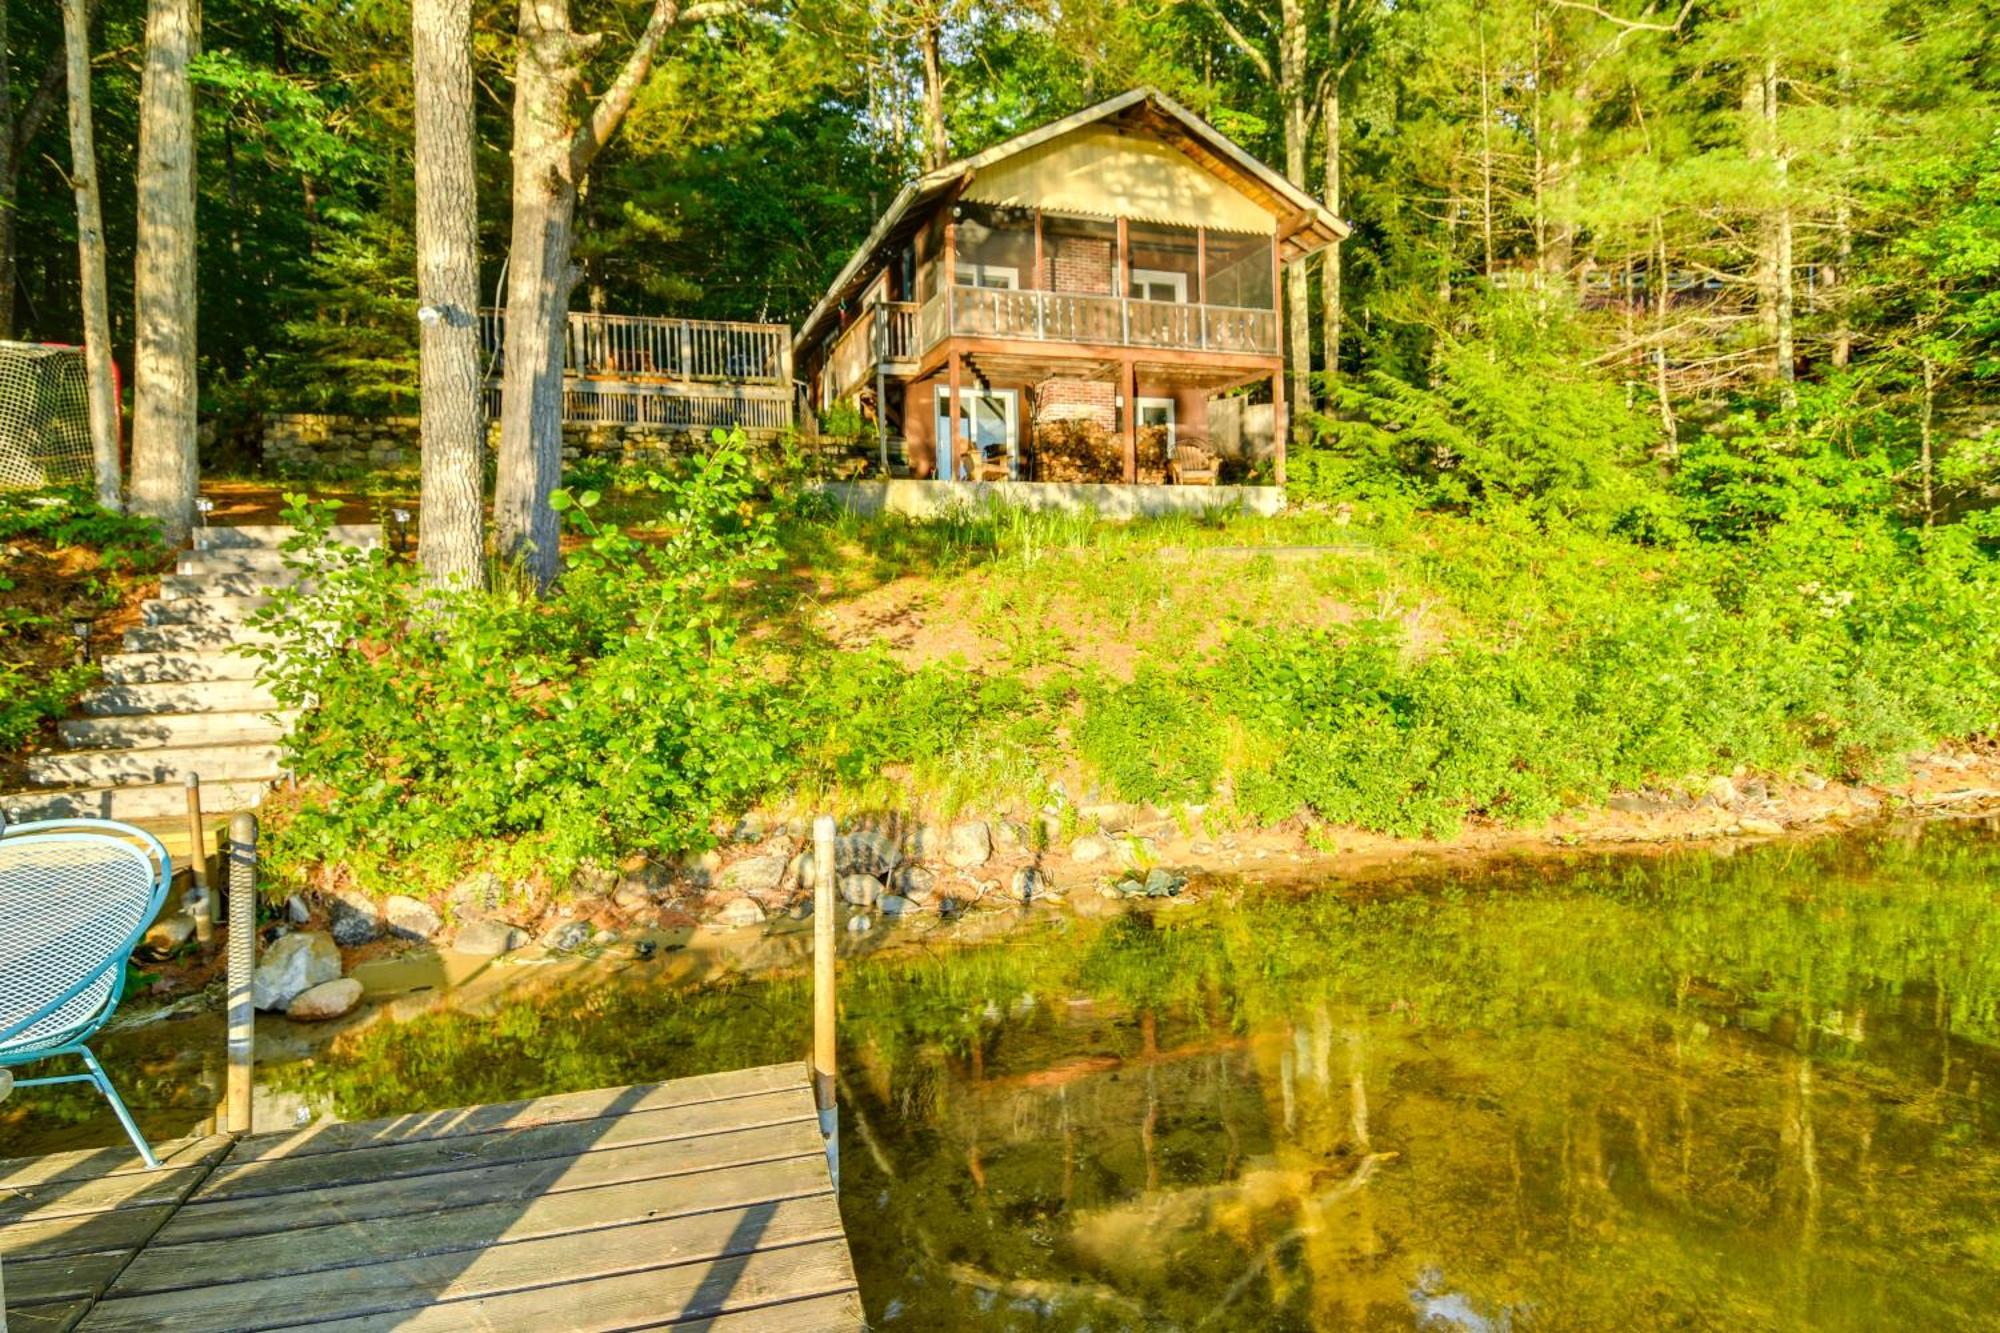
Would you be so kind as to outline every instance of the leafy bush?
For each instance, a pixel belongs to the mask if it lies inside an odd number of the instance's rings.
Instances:
[[[518,874],[541,868],[561,879],[579,860],[641,849],[671,852],[706,844],[714,818],[757,794],[787,769],[788,717],[778,686],[739,637],[724,604],[737,581],[773,564],[772,517],[749,504],[752,482],[739,435],[677,473],[647,479],[663,510],[643,539],[591,520],[596,494],[556,496],[582,544],[568,556],[558,589],[543,601],[503,576],[494,591],[428,588],[411,567],[328,542],[333,508],[293,497],[289,519],[301,528],[291,561],[312,571],[312,583],[281,593],[257,619],[282,645],[259,651],[279,702],[305,710],[287,742],[287,766],[319,792],[281,832],[283,857],[344,860],[364,873],[370,860],[413,862],[454,855],[463,840],[498,839]]]

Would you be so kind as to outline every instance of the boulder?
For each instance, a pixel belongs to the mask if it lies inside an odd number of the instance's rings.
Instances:
[[[1086,835],[1076,839],[1071,845],[1070,858],[1077,863],[1088,863],[1102,860],[1111,855],[1113,849],[1111,844],[1107,839],[1093,835]]]
[[[192,917],[183,912],[159,917],[146,931],[138,951],[148,959],[159,960],[168,958],[195,937],[195,923]]]
[[[715,914],[713,920],[717,926],[730,929],[744,928],[761,924],[766,920],[766,911],[762,905],[749,896],[737,896],[726,902]]]
[[[1666,813],[1671,807],[1666,801],[1641,793],[1620,793],[1610,797],[1607,803],[1608,809],[1618,812],[1646,816]]]
[[[1143,882],[1142,891],[1146,897],[1164,897],[1177,896],[1186,885],[1187,877],[1183,874],[1156,866],[1148,871]]]
[[[1047,878],[1040,870],[1032,866],[1023,866],[1014,871],[1010,884],[1010,893],[1016,900],[1026,903],[1046,894],[1050,888]]]
[[[459,881],[448,894],[448,901],[455,915],[466,916],[495,912],[500,909],[506,899],[506,885],[498,876],[488,872],[478,872]]]
[[[982,820],[959,822],[950,828],[944,859],[953,867],[963,869],[984,865],[992,854],[992,843],[988,825]]]
[[[626,881],[611,896],[612,903],[620,911],[628,915],[636,915],[650,910],[654,904],[653,896],[642,886]]]
[[[1003,819],[992,822],[990,828],[992,845],[995,851],[1010,855],[1030,850],[1030,835],[1027,827],[1015,820]]]
[[[927,904],[936,896],[937,876],[934,871],[919,865],[907,865],[898,868],[890,877],[889,886],[895,893],[920,905]]]
[[[457,952],[472,956],[491,957],[502,955],[522,946],[527,940],[526,932],[501,921],[488,918],[472,918],[460,926],[452,942],[452,948]]]
[[[919,910],[916,904],[900,895],[888,894],[881,897],[878,904],[878,910],[885,919],[893,919],[908,914],[912,914]]]
[[[1710,779],[1704,786],[1703,795],[1716,806],[1732,806],[1738,801],[1738,793],[1735,783],[1730,777],[1719,775]]]
[[[723,892],[738,895],[758,895],[776,892],[784,880],[788,865],[788,858],[782,854],[761,854],[737,861],[725,868],[718,880],[718,888]]]
[[[382,932],[379,906],[374,900],[357,891],[344,889],[331,893],[328,898],[331,931],[334,942],[343,947],[356,947],[375,941]]]
[[[901,852],[894,839],[884,833],[872,830],[859,830],[836,839],[836,870],[843,874],[854,873],[880,877],[892,871],[901,861]]]
[[[1144,813],[1140,806],[1123,803],[1106,803],[1084,807],[1081,812],[1085,818],[1096,822],[1100,830],[1109,833],[1120,833],[1129,829],[1142,818]]]
[[[837,887],[842,901],[853,907],[872,907],[882,898],[882,883],[872,875],[856,873],[841,876]]]
[[[443,923],[438,913],[423,901],[406,895],[392,895],[384,902],[384,913],[390,933],[401,938],[427,942],[441,931]]]
[[[925,824],[913,827],[905,838],[903,852],[909,861],[937,860],[943,856],[947,845],[946,831],[935,825]]]
[[[267,948],[254,973],[252,982],[253,1002],[256,1008],[268,1011],[282,1010],[298,995],[322,983],[339,979],[342,973],[341,956],[334,941],[326,932],[300,931],[282,937]]]
[[[285,907],[287,920],[294,925],[307,925],[311,918],[310,910],[304,899],[295,893],[287,897]]]
[[[699,852],[689,852],[682,857],[679,864],[680,874],[694,887],[705,888],[714,883],[721,870],[722,858],[714,849]]]
[[[287,1016],[298,1021],[324,1021],[341,1017],[352,1011],[360,1001],[363,989],[359,980],[343,977],[316,985],[295,996],[286,1007]]]
[[[1785,831],[1783,825],[1772,819],[1746,816],[1737,821],[1740,832],[1747,835],[1766,836],[1780,835]]]
[[[579,949],[589,942],[593,932],[591,925],[587,922],[576,920],[560,920],[545,931],[539,942],[545,948],[553,952],[566,952]]]

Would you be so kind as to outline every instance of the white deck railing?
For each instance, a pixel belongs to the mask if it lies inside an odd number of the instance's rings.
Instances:
[[[790,330],[784,325],[744,323],[572,312],[566,320],[564,369],[566,375],[634,381],[669,380],[784,385],[790,380]],[[496,373],[505,350],[505,311],[490,308],[481,311],[482,335],[487,354],[495,359]]]

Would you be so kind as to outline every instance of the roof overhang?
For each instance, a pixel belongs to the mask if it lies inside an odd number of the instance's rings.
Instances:
[[[905,185],[837,275],[825,295],[803,321],[793,347],[799,356],[826,332],[836,310],[869,283],[888,258],[889,243],[931,204],[966,185],[981,169],[1089,125],[1116,118],[1152,132],[1210,170],[1229,179],[1277,216],[1276,239],[1281,259],[1288,263],[1342,241],[1352,229],[1310,194],[1235,144],[1210,124],[1155,88],[1139,87],[934,170]]]

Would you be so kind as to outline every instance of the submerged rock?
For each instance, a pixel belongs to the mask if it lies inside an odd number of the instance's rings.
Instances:
[[[315,931],[299,931],[285,936],[269,946],[254,973],[252,983],[253,1002],[256,1008],[268,1011],[282,1010],[298,995],[322,983],[339,979],[342,972],[341,956],[334,940],[324,933]]]
[[[763,923],[766,919],[766,911],[762,905],[749,896],[738,896],[725,903],[716,913],[713,919],[718,926],[733,929],[750,927]]]
[[[1169,897],[1178,895],[1185,886],[1187,881],[1186,875],[1160,867],[1155,867],[1148,871],[1142,886],[1143,892],[1147,897]]]
[[[842,876],[838,883],[838,891],[843,902],[855,907],[872,907],[881,900],[883,890],[881,882],[872,875],[856,873]]]
[[[312,987],[295,996],[286,1007],[287,1016],[298,1021],[323,1021],[341,1017],[352,1011],[359,1003],[363,990],[361,983],[353,978],[338,978]]]
[[[474,918],[460,926],[452,942],[453,950],[470,956],[491,957],[502,955],[524,945],[527,939],[525,932],[504,922],[486,918]]]
[[[884,918],[892,919],[916,912],[919,908],[910,899],[894,894],[885,894],[878,900],[878,909]]]
[[[580,948],[588,942],[592,934],[592,928],[588,922],[574,920],[558,921],[543,934],[539,942],[552,952],[567,952]]]

